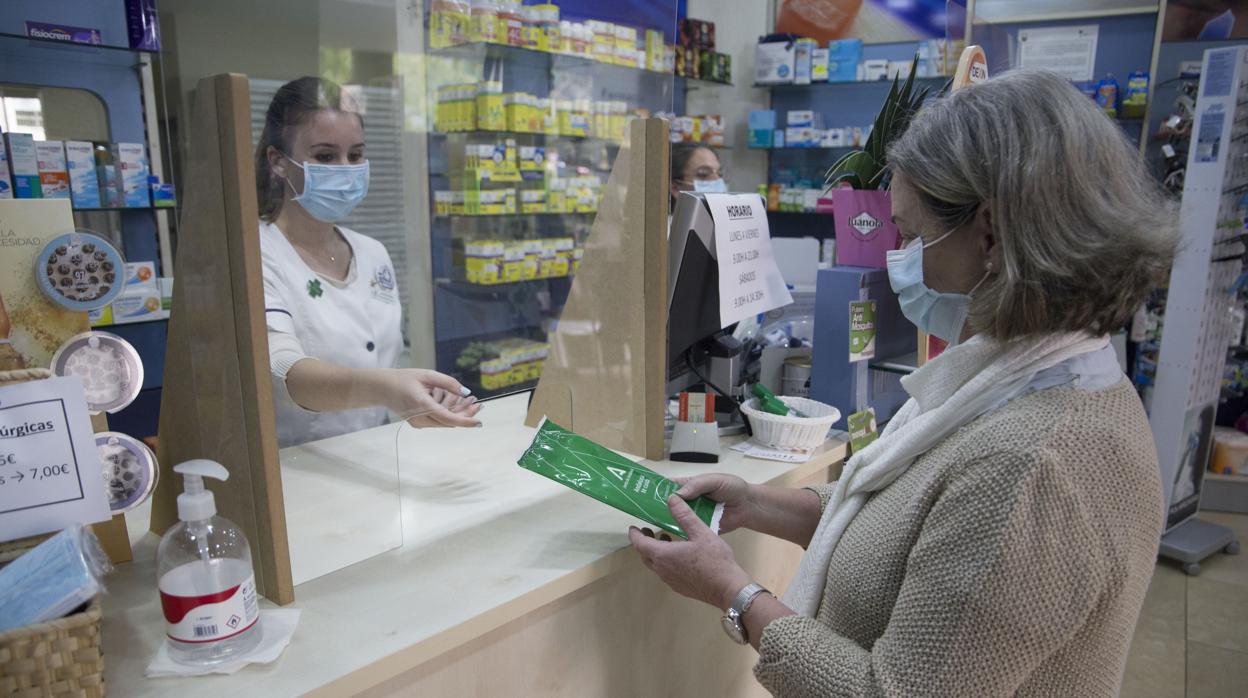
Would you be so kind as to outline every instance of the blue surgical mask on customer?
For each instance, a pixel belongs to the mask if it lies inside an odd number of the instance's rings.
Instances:
[[[694,191],[700,193],[727,193],[728,191],[725,180],[721,178],[717,178],[713,180],[706,180],[696,179],[693,181],[694,187]]]
[[[887,252],[886,263],[891,286],[898,296],[901,313],[921,330],[952,344],[959,343],[966,319],[972,295],[987,278],[987,274],[966,294],[940,293],[927,286],[923,279],[923,250],[939,243],[951,235],[952,231],[925,245],[921,238],[915,238],[902,249]]]
[[[302,194],[296,192],[292,200],[299,203],[312,217],[325,222],[337,222],[347,217],[368,193],[370,171],[368,161],[354,165],[333,165],[305,162],[301,164],[286,156],[294,164],[304,170],[304,185]],[[287,181],[293,192],[295,187]]]

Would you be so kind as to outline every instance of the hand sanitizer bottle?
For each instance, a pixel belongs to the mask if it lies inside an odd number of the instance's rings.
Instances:
[[[192,460],[173,467],[183,476],[184,492],[177,497],[179,521],[164,534],[157,549],[157,578],[171,657],[181,663],[199,665],[218,664],[244,655],[257,645],[261,637],[256,589],[249,545],[242,531],[230,521],[217,516],[213,493],[204,488],[203,477],[227,480],[229,471],[212,460]]]

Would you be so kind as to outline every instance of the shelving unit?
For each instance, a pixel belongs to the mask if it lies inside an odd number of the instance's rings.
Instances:
[[[1123,87],[1130,71],[1150,69],[1157,13],[1151,10],[1125,13],[1089,11],[1066,15],[1042,16],[1003,10],[993,22],[982,21],[971,6],[971,19],[966,26],[969,43],[981,45],[994,60],[991,72],[999,74],[1017,61],[1019,31],[1026,28],[1071,26],[1095,24],[1100,28],[1095,60],[1095,78],[1113,74]],[[826,115],[828,127],[865,126],[873,120],[888,91],[891,81],[834,81],[805,84],[754,85],[769,92],[772,109],[777,113],[777,128],[784,128],[785,111],[809,108]],[[797,172],[797,180],[809,182],[814,189],[822,185],[822,174],[841,153],[815,148],[768,149],[767,182],[786,182],[786,176]],[[909,61],[917,48],[917,43],[865,44],[863,60]],[[813,234],[804,226],[810,214],[784,216],[772,228],[772,236],[802,236]],[[1145,126],[1143,119],[1127,118],[1116,121],[1133,142],[1143,141]],[[915,86],[938,93],[950,78],[944,76],[916,77]],[[825,235],[833,234],[829,225]]]
[[[162,52],[128,47],[125,15],[121,3],[78,3],[73,18],[59,16],[70,11],[54,3],[31,12],[34,2],[14,2],[0,18],[0,83],[32,90],[78,90],[89,92],[101,103],[105,122],[93,131],[84,130],[84,121],[60,119],[56,122],[82,124],[73,130],[47,131],[48,140],[81,140],[145,143],[151,174],[168,183],[174,179],[166,169],[165,153],[170,143],[155,86],[164,84]],[[177,207],[73,208],[75,226],[90,229],[110,237],[129,261],[155,261],[158,275],[171,276],[172,242]],[[167,321],[153,321],[113,325],[101,328],[120,335],[136,347],[145,364],[143,389],[136,401],[123,411],[108,417],[111,428],[138,436],[155,435],[162,383]],[[49,22],[99,28],[102,44],[89,44],[26,36],[22,20],[37,18]]]
[[[784,91],[815,90],[840,88],[845,86],[874,87],[883,85],[886,89],[893,82],[890,80],[857,80],[849,81],[843,80],[814,82],[802,84],[785,83],[777,84],[754,84],[754,88]],[[938,88],[951,78],[947,76],[930,76],[926,77],[916,77],[915,85]]]
[[[770,95],[770,108],[776,112],[777,130],[784,129],[787,111],[810,109],[824,115],[826,127],[861,127],[864,131],[874,119],[892,84],[892,80],[872,81],[832,81],[803,84],[754,85],[761,89],[767,89]],[[779,148],[755,148],[767,152],[767,182],[790,183],[808,182],[814,189],[822,186],[823,172],[840,157],[862,146],[817,147],[786,146]],[[780,237],[814,236],[823,239],[832,237],[834,233],[829,214],[812,211],[768,211],[772,235]],[[916,89],[926,88],[934,92],[940,90],[950,80],[946,75],[915,78]],[[914,51],[899,45],[888,47],[890,60],[899,60]],[[826,221],[826,225],[811,226],[812,220]]]
[[[541,133],[522,131],[492,130],[477,129],[469,131],[433,131],[430,135],[435,138],[476,137],[484,139],[501,137],[508,138],[530,138],[548,143],[569,142],[581,144],[598,144],[610,147],[619,147],[619,142],[614,140],[592,136],[583,136]]]
[[[544,217],[565,216],[591,216],[596,215],[596,211],[558,212],[551,212],[531,212],[527,213],[519,212],[491,214],[457,214],[439,215],[435,214],[434,218],[459,219],[466,218],[470,219],[479,218],[520,218],[532,216]]]
[[[431,131],[427,140],[430,202],[430,240],[436,369],[454,375],[482,398],[533,388],[535,380],[486,391],[476,367],[458,365],[457,360],[469,347],[512,338],[542,343],[556,324],[573,282],[570,275],[489,284],[471,283],[466,280],[467,245],[489,241],[511,245],[541,239],[572,238],[577,248],[584,245],[596,216],[592,211],[523,212],[521,197],[526,190],[545,189],[554,178],[595,177],[603,185],[621,148],[617,133],[576,135],[551,133],[549,121],[545,130],[467,128]],[[475,42],[427,50],[426,93],[430,104],[436,104],[441,86],[501,82],[501,94],[524,93],[539,99],[626,103],[627,111],[674,112],[676,82],[672,74],[600,61],[587,56],[556,53],[502,44]],[[544,170],[522,172],[522,181],[505,183],[481,182],[479,190],[516,189],[515,213],[437,215],[437,193],[461,189],[467,160],[465,147],[509,142],[517,148],[543,148]],[[670,43],[676,23],[675,2],[665,27],[646,27],[644,21],[623,21],[618,10],[610,20],[645,28],[665,29]]]
[[[667,72],[649,70],[643,67],[610,63],[581,55],[544,51],[521,46],[488,42],[469,42],[442,48],[430,49],[427,54],[433,57],[442,57],[464,60],[482,61],[487,59],[504,62],[513,66],[536,66],[551,72],[569,72],[590,70],[597,77],[608,79],[620,75],[640,73],[657,76],[670,80],[673,76]]]
[[[0,40],[13,40],[29,42],[33,45],[40,47],[66,47],[72,50],[93,51],[114,51],[131,54],[144,54],[159,55],[159,51],[102,43],[96,44],[79,42],[65,41],[27,36],[29,35],[10,32],[0,32]]]
[[[676,75],[675,79],[678,85],[684,82],[686,89],[691,87],[695,88],[701,86],[710,86],[714,87],[721,86],[733,86],[732,82],[714,80]]]

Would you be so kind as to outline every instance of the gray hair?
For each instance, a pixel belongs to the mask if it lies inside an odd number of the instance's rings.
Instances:
[[[1161,189],[1119,127],[1068,81],[1051,72],[1013,71],[927,102],[905,133],[888,148],[888,159],[894,171],[904,173],[917,190],[924,205],[947,232],[968,222],[980,206],[988,206],[995,241],[1002,247],[1004,267],[991,276],[973,297],[968,318],[969,329],[1006,340],[1062,331],[1112,332],[1124,326],[1151,290],[1164,281],[1175,253],[1177,226],[1175,204]]]

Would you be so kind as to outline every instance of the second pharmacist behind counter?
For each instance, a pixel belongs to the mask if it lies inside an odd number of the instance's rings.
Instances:
[[[366,197],[369,181],[362,117],[351,98],[330,81],[305,76],[281,86],[269,106],[255,157],[266,312],[279,446],[284,447],[382,425],[393,414],[418,427],[478,427],[479,402],[454,378],[432,370],[395,368],[402,349],[401,308],[393,266],[386,248],[378,241],[338,224]]]

